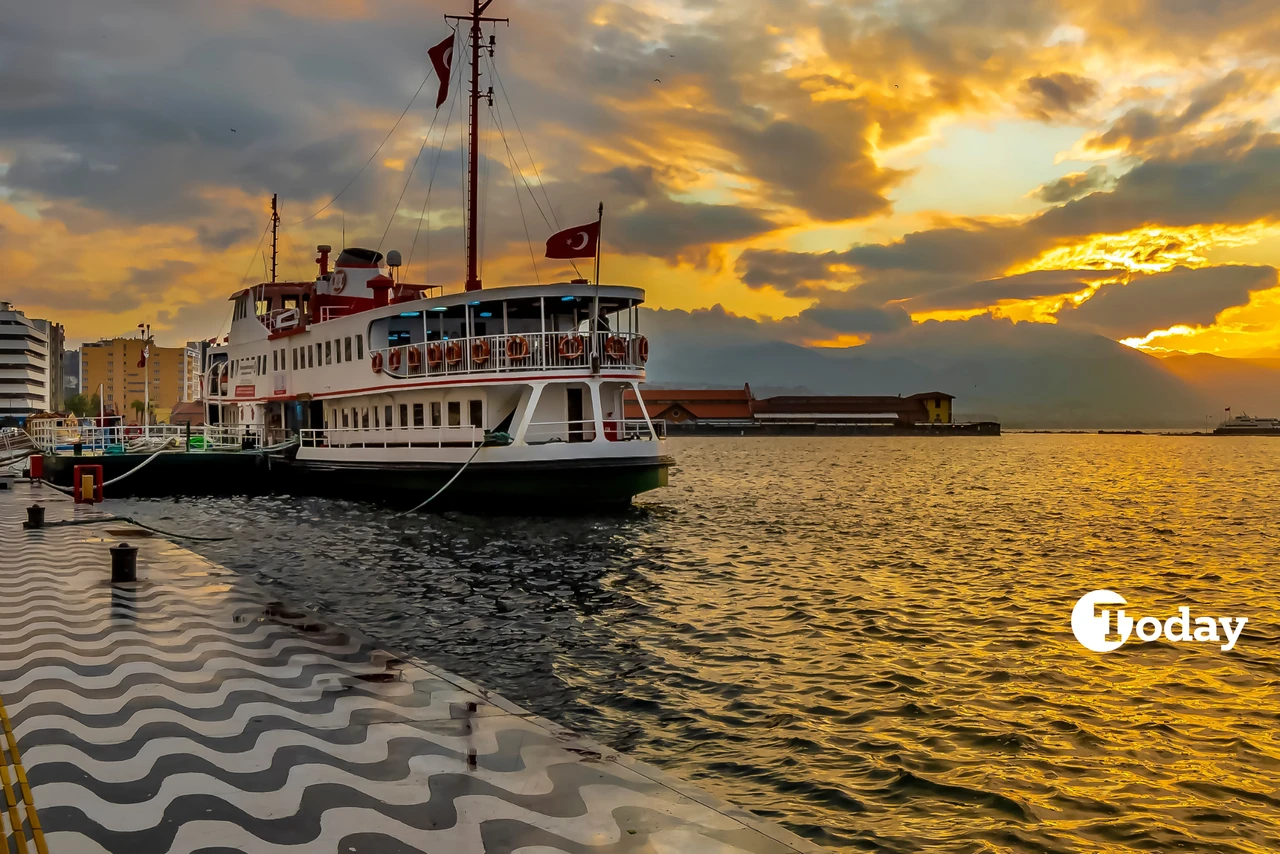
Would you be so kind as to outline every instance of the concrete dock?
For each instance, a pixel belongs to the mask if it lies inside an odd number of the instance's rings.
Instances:
[[[13,854],[244,852],[281,854],[441,852],[710,854],[816,852],[818,847],[675,778],[575,735],[450,672],[388,652],[360,633],[279,601],[257,584],[170,542],[118,521],[23,530],[27,505],[44,504],[47,522],[102,517],[101,510],[75,505],[50,489],[23,483],[0,493],[0,699],[4,712],[0,836]],[[111,584],[108,547],[123,540],[139,547],[137,583]]]

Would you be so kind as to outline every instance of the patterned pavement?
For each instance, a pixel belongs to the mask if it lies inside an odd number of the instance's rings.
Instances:
[[[47,507],[47,521],[96,515],[49,490],[23,485],[0,492],[0,696],[5,730],[0,836],[10,854],[261,852],[265,854],[406,854],[410,852],[521,854],[677,854],[783,854],[819,851],[815,846],[678,780],[574,735],[451,673],[380,650],[369,638],[278,602],[256,584],[171,543],[116,522],[24,531],[25,508],[36,499]],[[140,547],[138,583],[111,586],[107,547],[123,539]]]

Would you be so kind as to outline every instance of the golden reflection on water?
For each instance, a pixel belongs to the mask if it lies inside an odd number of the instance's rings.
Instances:
[[[702,690],[687,699],[709,726],[746,743],[706,741],[695,758],[677,758],[678,727],[658,755],[675,767],[694,768],[733,799],[802,828],[827,844],[900,850],[1279,851],[1277,647],[1276,502],[1280,489],[1280,442],[1240,437],[1008,435],[1000,438],[683,440],[674,444],[681,463],[670,489],[644,501],[667,518],[659,534],[669,538],[653,615],[689,636],[716,641],[666,654],[666,667],[736,691]],[[1070,633],[1070,609],[1079,596],[1098,587],[1121,592],[1132,615],[1168,617],[1185,603],[1194,614],[1250,618],[1236,649],[1225,653],[1213,644],[1135,643],[1108,654],[1090,653]]]

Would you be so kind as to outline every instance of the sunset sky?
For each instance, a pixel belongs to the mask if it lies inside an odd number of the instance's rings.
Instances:
[[[858,344],[930,319],[962,324],[984,316],[1089,329],[1147,350],[1280,357],[1280,142],[1280,5],[1271,0],[868,0],[630,0],[496,0],[488,13],[513,19],[496,30],[495,107],[485,107],[484,280],[488,285],[556,280],[572,272],[540,256],[553,226],[589,221],[605,201],[603,280],[646,287],[651,307],[750,317],[768,337],[821,346]],[[271,192],[283,199],[282,276],[312,278],[316,243],[379,246],[413,256],[408,277],[458,288],[463,278],[459,104],[452,100],[436,113],[432,79],[367,169],[351,182],[429,73],[426,49],[450,32],[442,13],[463,11],[466,0],[110,0],[49,0],[6,13],[0,32],[0,244],[7,267],[0,299],[64,324],[74,342],[130,332],[148,320],[166,345],[225,332],[229,293],[263,277],[262,236]],[[339,201],[307,218],[350,182]]]

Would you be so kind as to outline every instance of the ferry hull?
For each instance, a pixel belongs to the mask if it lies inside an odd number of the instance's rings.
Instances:
[[[427,508],[433,511],[462,510],[467,512],[535,515],[625,508],[636,495],[667,485],[671,457],[645,457],[564,461],[471,464]],[[298,459],[289,464],[290,492],[411,507],[429,498],[459,472],[460,466],[453,463],[403,462],[399,463],[314,461]]]
[[[280,462],[261,452],[247,451],[166,453],[140,468],[151,457],[152,453],[133,453],[78,456],[58,454],[44,456],[45,477],[57,486],[74,487],[74,470],[77,465],[102,466],[104,480],[108,482],[126,475],[124,479],[105,488],[105,498],[258,495],[270,493],[278,486]]]
[[[1213,431],[1215,435],[1261,435],[1280,436],[1280,427],[1257,426],[1259,427],[1218,427]]]
[[[148,497],[188,497],[234,495],[310,495],[411,507],[426,499],[457,474],[461,466],[457,463],[328,461],[292,460],[257,452],[166,454],[139,468],[150,454],[121,454],[83,457],[45,455],[45,476],[59,486],[72,487],[75,465],[101,465],[106,482],[138,469],[125,479],[106,488],[105,498]],[[671,457],[644,457],[504,463],[473,463],[430,505],[431,510],[463,510],[476,513],[539,514],[615,509],[627,506],[636,495],[667,485]]]

